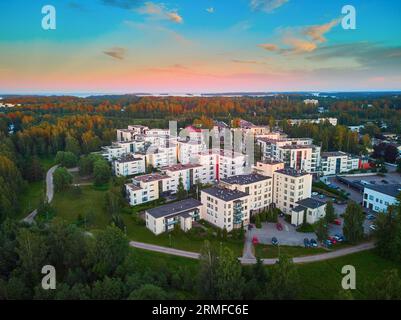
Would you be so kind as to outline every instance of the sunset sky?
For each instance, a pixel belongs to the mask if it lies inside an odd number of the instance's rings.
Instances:
[[[326,0],[189,0],[162,1],[122,0],[88,0],[84,1],[54,0],[15,0],[0,2],[0,93],[107,93],[172,92],[303,91],[401,90],[401,0],[352,0],[348,1]],[[57,13],[57,30],[44,31],[41,26],[42,6],[49,4],[55,6]],[[342,5],[351,4],[356,8],[357,30],[343,30],[340,22]]]

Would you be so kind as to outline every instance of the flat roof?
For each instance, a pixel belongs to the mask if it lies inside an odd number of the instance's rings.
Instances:
[[[250,194],[237,190],[232,190],[225,188],[215,186],[207,189],[202,190],[202,192],[204,192],[212,196],[222,200],[225,201],[231,201],[245,197],[249,195]]]
[[[151,182],[165,179],[170,178],[169,176],[157,173],[153,173],[149,174],[138,176],[134,178],[133,179],[137,181],[144,182]]]
[[[401,184],[383,185],[378,185],[368,184],[370,185],[365,185],[365,189],[370,189],[380,193],[388,195],[393,197],[397,197],[401,192]]]
[[[274,172],[279,173],[286,175],[294,177],[299,177],[309,175],[309,173],[303,171],[299,171],[293,168],[287,167],[288,168],[281,169]]]
[[[321,153],[321,157],[333,157],[346,156],[348,155],[344,152],[338,151],[334,151],[336,152],[323,152]]]
[[[138,191],[143,189],[142,188],[135,185],[131,183],[130,184],[126,184],[127,187],[134,191]]]
[[[175,165],[164,167],[162,167],[161,170],[172,171],[180,171],[194,168],[201,167],[203,167],[199,164],[182,164],[180,163]]]
[[[171,203],[154,208],[146,210],[146,212],[155,218],[159,218],[163,217],[182,213],[186,213],[190,210],[198,207],[202,205],[203,204],[199,201],[195,199],[191,198],[183,200],[177,202]]]
[[[306,208],[315,209],[320,207],[326,204],[325,203],[325,202],[320,201],[316,199],[311,198],[307,198],[302,200],[297,201],[297,204],[301,206]]]
[[[222,182],[230,184],[234,184],[245,185],[254,183],[262,181],[271,179],[271,177],[264,176],[256,173],[252,173],[252,174],[239,175],[233,176],[223,179],[221,179]]]
[[[139,157],[137,157],[133,154],[126,154],[124,155],[123,155],[116,160],[118,162],[124,163],[127,162],[144,161],[144,159]]]

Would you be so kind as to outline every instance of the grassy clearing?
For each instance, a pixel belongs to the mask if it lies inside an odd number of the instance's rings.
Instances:
[[[280,249],[280,254],[284,254],[288,255],[292,257],[297,257],[320,254],[328,251],[322,248],[307,248],[299,246],[281,246],[283,245],[277,246],[259,244],[255,246],[255,256],[262,258],[277,258],[279,254]]]

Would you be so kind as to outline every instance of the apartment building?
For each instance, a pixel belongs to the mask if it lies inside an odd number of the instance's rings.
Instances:
[[[235,229],[241,228],[242,226],[246,227],[249,223],[250,214],[249,203],[249,194],[238,190],[232,190],[216,186],[211,188],[205,189],[201,191],[202,213],[201,212],[201,218],[222,229],[225,229],[229,232]]]
[[[161,171],[170,178],[166,182],[168,185],[168,190],[173,194],[177,192],[179,183],[181,177],[183,184],[185,190],[190,190],[197,182],[201,182],[202,166],[198,164],[182,164],[180,163],[175,165],[161,168]]]
[[[234,190],[238,190],[243,192],[249,194],[249,205],[250,215],[261,212],[270,207],[272,203],[273,185],[273,179],[270,177],[256,173],[250,173],[252,174],[239,175],[233,176],[220,180],[220,185],[229,189]]]
[[[339,151],[337,152],[323,152],[321,155],[321,168],[323,176],[330,175],[334,175],[348,172],[352,170],[355,170],[359,168],[359,161],[360,161],[358,157],[354,157],[344,152]]]
[[[133,206],[152,201],[157,200],[164,192],[168,190],[167,183],[169,179],[167,175],[155,173],[139,176],[132,179],[132,183],[126,184],[126,194],[129,204]]]
[[[194,199],[190,198],[184,200],[149,209],[145,211],[146,225],[147,228],[156,235],[166,232],[172,231],[176,225],[179,225],[181,229],[185,232],[189,231],[192,227],[192,223],[199,220],[203,203]]]
[[[325,217],[326,213],[326,203],[312,198],[307,198],[298,201],[296,207],[291,210],[291,223],[296,226],[302,225],[304,221],[309,224],[313,224]]]
[[[166,146],[157,146],[159,147],[151,146],[147,148],[146,152],[140,153],[146,157],[146,167],[160,168],[177,164],[177,144],[170,144]]]
[[[199,153],[200,153],[206,149],[206,145],[198,141],[192,140],[188,140],[190,141],[178,141],[177,144],[178,161],[183,164],[193,163],[196,162],[197,157]]]
[[[257,173],[268,177],[272,177],[273,179],[273,174],[275,171],[284,169],[285,165],[284,162],[270,158],[266,158],[266,159],[257,162],[255,166],[253,167],[253,171]]]
[[[287,214],[291,214],[291,210],[297,206],[297,202],[304,199],[311,197],[312,181],[312,175],[308,173],[296,170],[292,168],[283,168],[285,169],[278,170],[273,173],[274,184],[273,197],[273,201],[276,207],[280,209],[283,213]]]
[[[134,154],[126,154],[113,161],[112,165],[113,171],[116,176],[127,176],[139,174],[147,172],[146,171],[145,161],[144,157],[135,156]]]
[[[307,123],[318,124],[327,122],[334,126],[335,126],[338,124],[338,120],[339,119],[330,117],[328,118],[324,118],[306,119],[291,119],[287,121],[293,126],[294,125],[298,125],[302,123]]]
[[[372,185],[365,185],[364,189],[363,200],[363,207],[367,208],[376,212],[387,212],[388,206],[398,203],[397,196],[401,195],[401,184],[383,185],[376,185],[370,184]]]

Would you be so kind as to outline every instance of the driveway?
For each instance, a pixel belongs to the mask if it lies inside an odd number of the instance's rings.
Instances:
[[[282,218],[280,216],[279,221],[283,226],[283,230],[281,231],[277,230],[275,223],[262,223],[262,229],[253,228],[247,232],[247,241],[252,241],[253,236],[256,236],[259,242],[263,244],[271,244],[271,239],[275,236],[278,240],[280,245],[299,246],[304,246],[304,238],[312,238],[316,239],[315,233],[301,233],[296,231],[296,227],[288,223]]]

